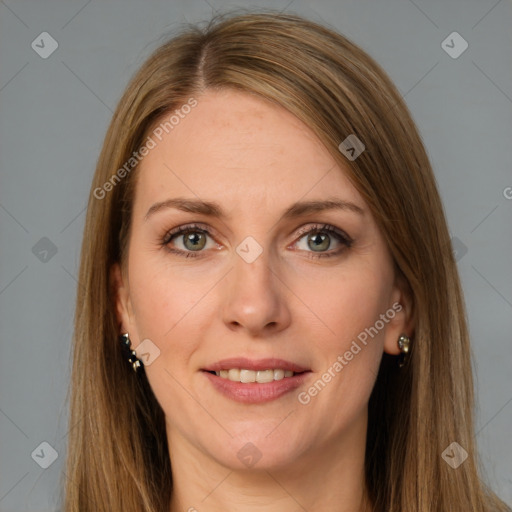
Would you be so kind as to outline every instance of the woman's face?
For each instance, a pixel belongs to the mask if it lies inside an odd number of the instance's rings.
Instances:
[[[247,468],[257,460],[257,468],[283,467],[323,452],[341,441],[361,443],[366,434],[366,409],[383,351],[398,355],[397,340],[402,332],[409,333],[407,321],[409,306],[397,282],[390,253],[363,199],[309,128],[285,110],[249,94],[225,90],[196,96],[198,103],[169,130],[158,137],[138,169],[126,276],[115,265],[112,274],[117,284],[117,310],[121,331],[129,333],[136,352],[146,364],[146,375],[165,414],[170,451],[192,454],[231,468]],[[255,367],[264,359],[280,359],[309,371],[299,376],[280,379],[282,372],[261,372],[260,378],[279,378],[275,383],[234,383],[204,370],[230,358],[247,358],[249,362],[220,363],[225,369]],[[338,201],[344,207],[325,209],[306,209],[296,203]],[[210,214],[200,203],[215,203],[221,216]],[[189,206],[188,211],[165,202],[179,198]],[[283,369],[284,362],[262,362],[273,370]],[[184,234],[168,234],[180,226],[189,230]],[[252,372],[242,372],[244,378],[252,379]]]

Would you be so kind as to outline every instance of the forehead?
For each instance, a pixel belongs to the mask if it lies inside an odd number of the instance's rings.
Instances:
[[[135,209],[148,208],[150,202],[166,200],[169,196],[185,196],[218,201],[230,208],[248,208],[277,205],[285,205],[303,199],[315,199],[334,195],[363,204],[362,199],[347,178],[345,174],[313,132],[301,121],[283,108],[251,94],[230,90],[207,92],[197,98],[197,105],[189,109],[183,109],[180,116],[175,116],[172,123],[164,124],[173,113],[166,114],[150,133],[155,145],[142,160],[139,170]]]

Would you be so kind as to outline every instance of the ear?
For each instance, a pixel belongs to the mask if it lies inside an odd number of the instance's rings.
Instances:
[[[116,316],[119,327],[119,334],[133,331],[133,312],[130,299],[128,283],[127,278],[124,279],[120,264],[116,262],[111,266],[110,273],[110,285],[116,309]]]
[[[391,302],[388,310],[389,314],[387,315],[390,319],[386,329],[384,348],[384,352],[393,355],[399,355],[398,339],[400,335],[404,334],[411,338],[413,337],[415,325],[414,318],[414,304],[412,292],[409,284],[398,268],[395,273],[395,280],[391,296]],[[395,313],[391,319],[392,311]]]

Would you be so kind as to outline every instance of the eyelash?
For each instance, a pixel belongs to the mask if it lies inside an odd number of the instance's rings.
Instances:
[[[173,229],[167,232],[161,242],[161,244],[168,252],[186,257],[204,257],[191,251],[183,251],[179,249],[170,248],[168,244],[175,238],[181,235],[198,232],[210,236],[212,236],[208,229],[199,224],[187,224]],[[301,239],[306,235],[313,233],[326,233],[333,236],[347,248],[351,247],[353,240],[345,233],[332,225],[326,224],[314,226],[299,232],[297,241]],[[343,248],[335,252],[323,253],[308,252],[313,259],[320,258],[327,258],[340,255],[345,250]],[[199,253],[205,251],[196,251]]]

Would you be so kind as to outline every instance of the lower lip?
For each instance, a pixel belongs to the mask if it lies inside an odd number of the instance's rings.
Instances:
[[[311,372],[310,371],[267,383],[247,383],[235,382],[208,372],[203,370],[203,372],[217,390],[232,400],[243,403],[262,403],[274,400],[292,391],[303,384],[304,381]]]

